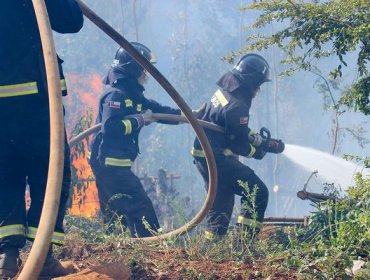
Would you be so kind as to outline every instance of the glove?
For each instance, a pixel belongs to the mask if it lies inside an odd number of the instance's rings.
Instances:
[[[266,144],[266,151],[270,153],[278,154],[283,152],[285,148],[285,144],[279,139],[272,139],[272,138],[268,140]]]
[[[157,120],[154,118],[153,117],[152,111],[148,109],[148,110],[145,111],[142,115],[144,120],[144,124],[145,126],[151,124],[152,122],[156,122]]]
[[[262,136],[258,133],[254,133],[256,134],[249,135],[253,138],[253,141],[251,143],[254,147],[258,147],[262,145],[263,141],[263,140]]]
[[[206,108],[206,103],[203,103],[201,107],[195,110],[192,110],[192,112],[195,118],[197,119],[201,119],[203,116],[205,112]]]
[[[130,117],[135,119],[136,120],[138,124],[138,128],[140,128],[144,126],[144,125],[148,125],[153,122],[156,122],[156,118],[155,120],[152,115],[152,111],[151,110],[147,110],[142,114],[138,114],[130,115]]]
[[[264,148],[263,146],[258,146],[260,147],[256,147],[256,151],[252,157],[258,160],[264,159],[262,158],[265,156],[267,152]]]

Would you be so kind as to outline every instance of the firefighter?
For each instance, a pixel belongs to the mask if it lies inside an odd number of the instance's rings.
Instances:
[[[205,235],[207,239],[219,238],[226,234],[233,209],[235,195],[241,196],[242,209],[236,223],[242,227],[244,232],[258,232],[261,228],[268,201],[268,189],[261,179],[257,176],[251,168],[241,163],[238,159],[239,155],[249,158],[262,159],[267,152],[280,153],[285,149],[282,141],[272,139],[266,140],[259,134],[252,131],[249,127],[249,112],[253,99],[259,91],[261,85],[269,80],[269,65],[263,57],[257,54],[247,54],[240,59],[233,69],[222,76],[216,84],[220,87],[213,95],[206,109],[202,119],[216,124],[225,128],[225,133],[205,129],[214,153],[218,172],[218,186],[215,201],[207,216],[206,229]],[[206,161],[198,139],[195,138],[192,154],[197,168],[208,187],[208,175]],[[256,186],[255,208],[249,196]],[[248,183],[248,189],[244,188],[240,185],[239,181]],[[253,138],[253,144],[248,140]]]
[[[116,53],[115,58],[107,75],[102,82],[108,85],[99,102],[99,112],[95,123],[102,123],[101,129],[94,135],[91,146],[90,164],[95,175],[101,209],[105,222],[122,221],[122,216],[126,222],[132,237],[148,237],[158,230],[160,226],[152,203],[145,191],[138,177],[132,172],[131,167],[139,152],[139,145],[138,141],[140,129],[154,121],[147,110],[157,113],[163,113],[181,115],[181,110],[161,105],[154,100],[148,99],[144,96],[144,85],[148,77],[143,67],[130,55],[123,48],[119,48]],[[151,63],[156,62],[150,49],[139,43],[135,42],[131,44]]]
[[[33,6],[31,0],[2,0],[0,11],[0,35],[1,39],[0,56],[0,124],[2,131],[0,139],[0,278],[13,277],[19,272],[19,249],[23,247],[27,238],[32,241],[35,237],[38,226],[45,193],[48,172],[50,139],[50,128],[47,83],[41,42]],[[52,27],[56,31],[60,33],[77,33],[83,26],[83,15],[75,0],[47,0],[46,3]],[[63,245],[63,221],[70,184],[69,150],[66,142],[62,192],[57,220],[52,239],[52,244]],[[54,258],[50,248],[45,264],[39,277],[55,277],[64,275],[71,272],[71,267],[65,267]],[[25,206],[25,195],[26,183],[30,186],[31,204],[27,214]],[[58,59],[61,73],[60,80],[62,92],[66,96],[66,86],[61,67],[62,60]]]

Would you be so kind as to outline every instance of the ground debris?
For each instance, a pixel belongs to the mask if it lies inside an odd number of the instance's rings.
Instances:
[[[127,280],[132,279],[131,271],[129,267],[124,265],[121,263],[107,263],[109,264],[104,264],[96,267],[92,267],[84,269],[77,273],[63,277],[55,278],[53,279],[64,280],[116,280],[118,279],[123,280]]]

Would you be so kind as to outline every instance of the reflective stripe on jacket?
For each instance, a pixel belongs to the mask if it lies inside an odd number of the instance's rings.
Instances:
[[[9,97],[13,97],[27,95],[37,94],[39,91],[38,92],[37,82],[27,82],[29,83],[24,83],[8,85],[0,85],[0,98]],[[60,81],[61,87],[61,92],[66,91],[67,88],[65,79],[61,79]]]
[[[251,104],[251,99],[249,100],[243,96],[242,89],[238,89],[237,92],[230,93],[219,88],[212,96],[210,101],[207,105],[205,113],[201,119],[213,123],[225,128],[225,132],[223,133],[205,129],[206,134],[209,140],[215,155],[230,156],[239,156],[252,157],[256,150],[254,146],[249,143],[249,135],[251,131],[248,125],[249,123],[249,112]],[[199,151],[203,153],[199,140],[196,138],[194,142],[194,152],[198,151],[197,154],[192,155],[196,157],[200,155]]]
[[[0,36],[1,40],[0,55],[0,84],[2,93],[1,97],[8,97],[19,96],[38,93],[46,94],[47,90],[46,78],[46,74],[41,42],[36,18],[32,2],[28,0],[2,0],[0,12]],[[50,20],[51,26],[54,31],[61,33],[76,33],[82,28],[83,22],[83,15],[79,6],[75,0],[47,0],[45,2]],[[58,56],[60,79],[64,79],[62,68],[63,61]],[[29,83],[37,82],[38,91],[36,91],[33,84],[29,86]],[[67,91],[63,91],[64,96]],[[20,89],[19,85],[23,85]]]
[[[127,118],[128,115],[139,114],[144,110],[150,109],[153,113],[164,113],[180,115],[181,110],[162,105],[153,100],[145,98],[143,94],[144,88],[135,79],[127,77],[127,78],[119,80],[111,85],[101,97],[99,103],[99,112],[95,123],[102,123],[101,130],[94,135],[90,148],[91,150],[90,164],[94,167],[107,166],[130,167],[132,163],[136,158],[139,152],[138,136],[142,125],[136,117]]]

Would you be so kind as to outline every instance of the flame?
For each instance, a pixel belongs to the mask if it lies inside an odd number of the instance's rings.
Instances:
[[[67,131],[72,129],[71,125],[75,125],[78,118],[82,116],[85,112],[88,107],[92,108],[95,117],[98,111],[98,104],[99,98],[103,91],[103,85],[101,81],[102,79],[100,75],[96,74],[91,74],[87,76],[76,74],[71,74],[67,76],[67,83],[69,95],[64,98],[64,100],[67,110],[67,117],[69,113],[72,121],[66,121]]]
[[[67,82],[69,95],[64,99],[66,108],[66,125],[67,133],[73,129],[77,122],[86,112],[89,106],[92,110],[94,118],[97,114],[99,97],[103,91],[103,86],[101,81],[101,77],[97,74],[92,74],[85,76],[77,74],[71,74],[67,76]],[[77,174],[79,187],[76,185],[73,186],[72,204],[68,214],[79,216],[90,217],[96,216],[100,209],[97,189],[92,171],[89,164],[88,165],[87,156],[89,151],[88,146],[86,141],[83,142],[84,152],[73,158],[71,165],[77,169]],[[71,153],[74,153],[74,148],[72,148]]]
[[[82,187],[78,188],[74,185],[73,190],[72,205],[68,212],[72,215],[88,217],[93,217],[97,215],[100,209],[97,189],[92,171],[87,161],[86,155],[87,153],[83,154],[85,155],[80,155],[72,160],[72,165],[78,170],[77,175],[79,180],[82,184]],[[84,145],[85,152],[89,150],[85,140]]]

